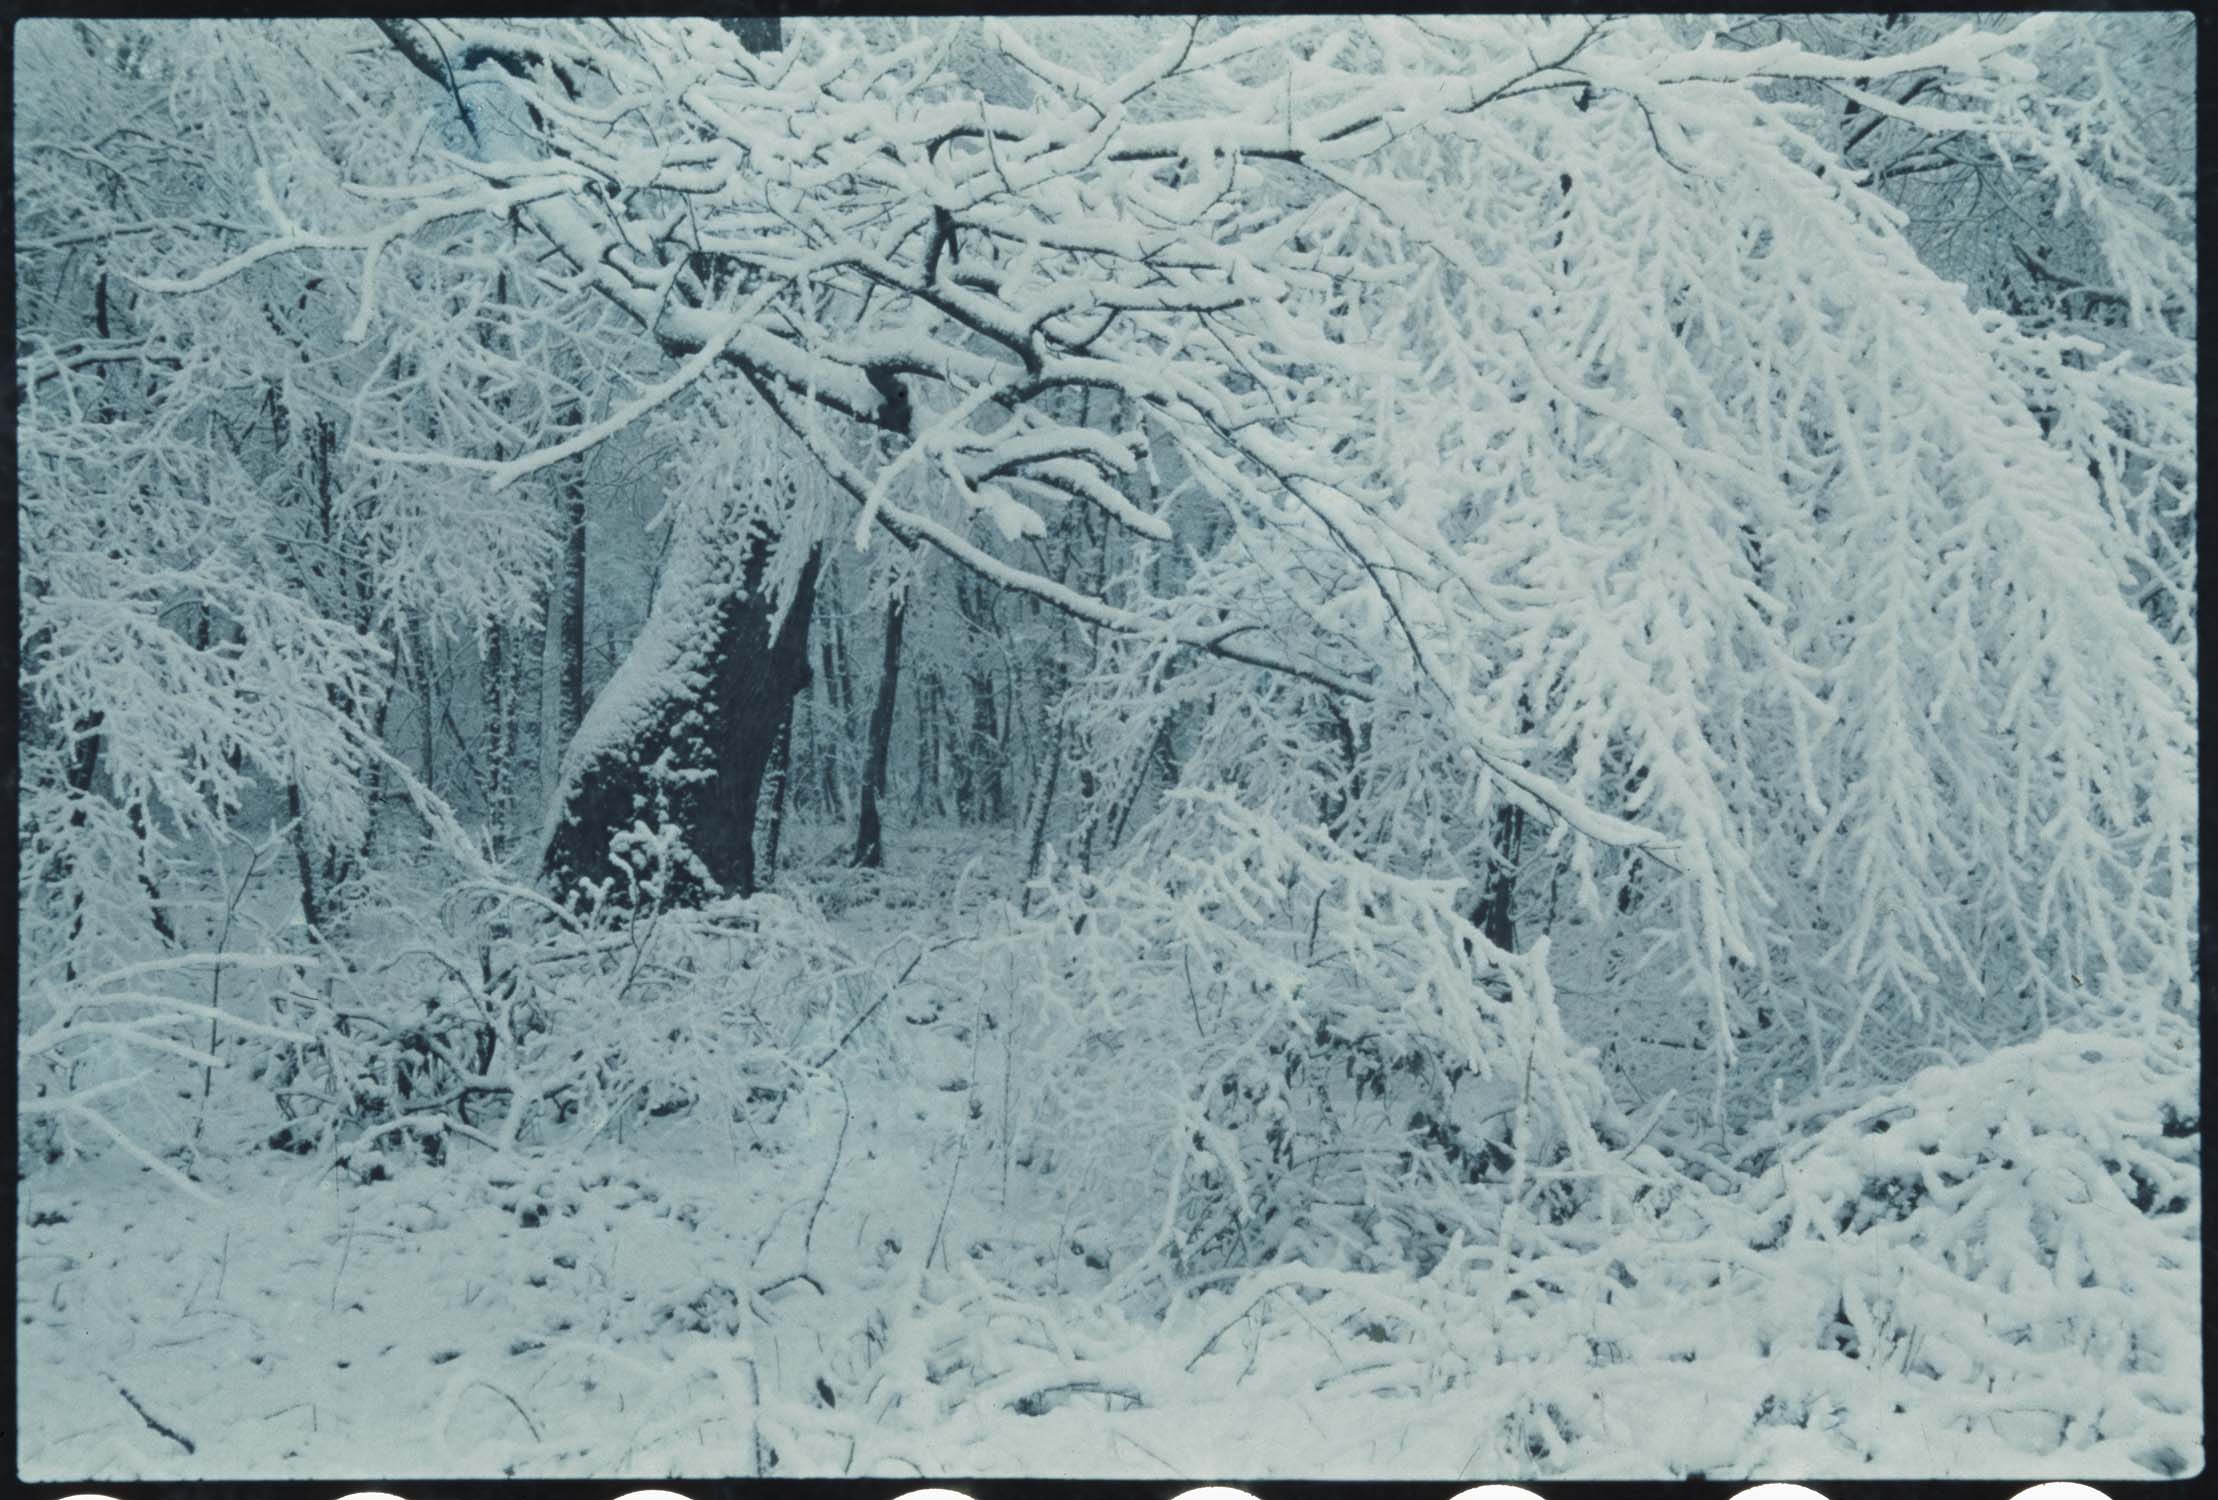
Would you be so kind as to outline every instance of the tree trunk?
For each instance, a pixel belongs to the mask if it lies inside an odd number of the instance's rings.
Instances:
[[[938,676],[927,668],[911,697],[916,711],[915,739],[916,743],[916,785],[917,805],[937,818],[945,816],[945,798],[942,784],[937,706],[939,695]]]
[[[437,791],[435,772],[437,713],[434,705],[435,686],[429,634],[419,619],[412,630],[415,664],[415,689],[418,697],[421,722],[420,750],[425,788]]]
[[[889,606],[886,621],[884,654],[878,690],[872,713],[861,790],[858,830],[852,863],[859,868],[881,869],[883,860],[879,802],[884,795],[892,726],[898,683],[899,658],[905,607],[898,594]]]
[[[563,605],[559,638],[557,743],[567,746],[576,735],[584,716],[585,625],[587,543],[584,484],[581,465],[567,465],[563,495],[565,540],[562,568]],[[570,426],[583,419],[580,409],[572,406],[563,419]]]
[[[1031,809],[1024,891],[1020,903],[1020,914],[1028,914],[1032,891],[1031,882],[1039,875],[1044,855],[1047,827],[1063,760],[1064,736],[1060,725],[1052,725],[1049,732],[1050,750],[1043,781]]]
[[[1493,946],[1505,952],[1514,951],[1516,938],[1514,911],[1515,889],[1525,817],[1523,809],[1505,803],[1496,812],[1495,852],[1485,878],[1482,897],[1469,918]]]
[[[854,728],[854,696],[847,685],[847,653],[840,644],[843,636],[836,617],[826,617],[823,643],[825,720],[822,727],[810,722],[810,729],[823,733],[823,745],[818,750],[818,761],[823,767],[825,812],[835,819],[846,816],[847,800],[841,779],[841,764],[847,750],[847,733]]]
[[[506,629],[498,620],[487,627],[483,667],[488,732],[486,738],[487,773],[484,787],[487,821],[497,860],[507,849],[511,794],[510,735],[514,711],[509,692]]]
[[[767,528],[734,515],[690,507],[672,529],[671,577],[660,579],[646,627],[621,668],[580,722],[565,759],[542,869],[565,896],[610,873],[611,839],[649,817],[675,826],[694,861],[669,873],[666,899],[695,905],[720,891],[750,896],[757,889],[754,850],[757,805],[771,755],[790,725],[793,698],[809,683],[807,643],[821,553],[811,546],[781,616],[765,583],[778,539]],[[750,52],[777,52],[783,43],[777,16],[717,18]],[[573,617],[583,641],[583,524],[570,538]],[[573,505],[571,518],[582,523],[582,499]]]
[[[1003,749],[999,733],[1000,716],[996,710],[994,680],[990,668],[970,674],[973,708],[970,742],[974,760],[978,821],[998,826],[1005,817]]]
[[[316,886],[309,834],[298,779],[288,781],[286,790],[288,815],[292,822],[292,833],[300,891],[300,900],[304,921],[312,932],[321,938],[324,914]]]
[[[617,674],[596,698],[566,759],[542,867],[557,891],[568,896],[612,875],[611,841],[642,822],[674,827],[693,860],[669,871],[666,900],[693,906],[724,893],[750,895],[756,890],[754,835],[759,793],[790,701],[808,683],[807,638],[820,555],[811,547],[781,616],[767,585],[776,539],[741,511],[688,506],[675,523],[668,567],[642,634]]]
[[[771,800],[767,814],[759,880],[760,888],[767,889],[775,880],[785,807],[790,780],[792,730],[800,700],[797,696],[789,705],[779,729],[772,760],[768,793]]]
[[[1525,818],[1523,809],[1505,801],[1497,808],[1492,856],[1483,880],[1481,899],[1468,918],[1494,947],[1508,953],[1515,950],[1516,933],[1514,905]],[[1535,727],[1529,711],[1521,700],[1519,735],[1529,735]]]

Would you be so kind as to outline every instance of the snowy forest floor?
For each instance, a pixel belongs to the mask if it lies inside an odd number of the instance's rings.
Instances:
[[[485,1176],[423,1167],[365,1187],[340,1184],[274,1156],[206,1177],[224,1206],[203,1209],[138,1170],[105,1162],[45,1179],[24,1195],[19,1278],[19,1472],[25,1479],[361,1476],[708,1476],[752,1473],[753,1378],[767,1391],[835,1389],[837,1327],[859,1321],[845,1302],[922,1256],[932,1229],[899,1181],[916,1163],[886,1161],[879,1188],[855,1181],[819,1227],[813,1273],[830,1295],[788,1282],[754,1250],[782,1204],[774,1169],[736,1174],[714,1162],[653,1148],[606,1152],[487,1194]],[[766,1400],[758,1423],[771,1472],[788,1474],[1378,1477],[1933,1474],[2150,1476],[2118,1443],[2037,1454],[2039,1420],[1958,1431],[1921,1416],[1919,1381],[1831,1355],[1839,1434],[1767,1420],[1784,1370],[1765,1358],[1595,1366],[1584,1345],[1499,1383],[1426,1393],[1373,1394],[1324,1347],[1255,1349],[1233,1336],[1182,1381],[1176,1337],[1131,1355],[1183,1393],[1177,1406],[1135,1408],[1118,1394],[1069,1392],[1028,1404],[972,1404],[944,1424],[877,1424],[823,1401]],[[1562,1441],[1536,1393],[1589,1384],[1614,1413],[1615,1433]]]
[[[1952,1336],[1951,1281],[1896,1279],[1891,1325],[1912,1330],[1908,1345],[1874,1353],[1771,1341],[1783,1303],[1833,1298],[1827,1273],[1876,1301],[1896,1250],[1873,1233],[1763,1268],[1763,1256],[1718,1257],[1703,1292],[1677,1301],[1665,1275],[1605,1309],[1575,1298],[1427,1300],[1423,1279],[1275,1267],[1195,1292],[1158,1317],[1133,1316],[1096,1296],[1136,1239],[1130,1226],[1091,1223],[1084,1186],[1012,1167],[988,1109],[1008,1067],[943,975],[937,1000],[904,995],[874,1018],[840,1106],[798,1093],[727,1126],[682,1113],[586,1145],[503,1159],[459,1142],[442,1166],[397,1152],[372,1177],[266,1148],[251,1085],[223,1094],[192,1172],[214,1201],[198,1203],[117,1155],[66,1161],[18,1184],[18,1472],[23,1479],[511,1476],[928,1475],[1356,1477],[1985,1475],[2146,1477],[2201,1467],[2200,1408],[2196,1267],[2137,1261],[2084,1294],[2136,1296],[2179,1343],[2156,1376],[2125,1392],[2115,1340],[2056,1289],[2004,1271],[2027,1305],[2027,1371],[1973,1369],[1920,1346]],[[829,840],[794,875],[844,899],[833,920],[860,945],[932,917],[961,840],[914,840],[882,878],[837,872]],[[2200,1204],[2187,1203],[2166,1230],[2192,1248]]]

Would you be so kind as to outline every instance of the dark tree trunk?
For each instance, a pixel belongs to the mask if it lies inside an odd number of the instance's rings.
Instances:
[[[79,721],[77,731],[82,736],[71,749],[64,770],[65,782],[79,798],[89,798],[93,784],[100,748],[98,729],[102,716],[94,713]],[[71,942],[82,934],[82,890],[72,897]],[[70,822],[73,829],[82,829],[88,819],[83,806],[72,810]],[[73,982],[77,976],[74,962],[64,962],[65,979]]]
[[[542,868],[557,890],[568,895],[611,875],[610,841],[643,821],[677,828],[697,865],[669,871],[668,900],[691,906],[725,893],[748,895],[756,890],[754,835],[759,795],[791,699],[808,684],[807,639],[820,556],[812,547],[798,575],[790,604],[774,622],[774,602],[765,585],[776,541],[742,513],[691,510],[680,516],[665,577],[641,636],[621,670],[595,701],[565,764],[555,821]]]
[[[1525,822],[1524,810],[1505,801],[1496,811],[1492,856],[1482,883],[1482,896],[1469,918],[1493,946],[1505,952],[1514,951],[1516,938],[1515,911],[1516,886]],[[1528,708],[1521,702],[1520,735],[1530,734],[1535,727]]]
[[[1113,854],[1120,845],[1130,818],[1144,791],[1151,772],[1159,768],[1166,772],[1166,788],[1175,783],[1175,772],[1171,766],[1170,749],[1174,716],[1166,712],[1159,722],[1148,751],[1142,757],[1134,772],[1128,792],[1115,812],[1110,834],[1109,852]]]
[[[1493,946],[1505,952],[1514,951],[1516,938],[1514,910],[1517,870],[1526,815],[1521,808],[1505,804],[1496,811],[1495,853],[1485,878],[1482,897],[1469,918]]]
[[[884,794],[898,681],[900,648],[905,611],[904,602],[898,595],[888,607],[881,675],[870,724],[860,796],[860,815],[852,863],[859,868],[881,869],[883,857],[879,803]]]
[[[435,706],[435,686],[430,635],[419,620],[412,631],[416,672],[415,689],[418,697],[421,722],[420,750],[425,788],[437,791],[435,772],[436,752],[437,710]]]
[[[853,720],[851,688],[839,622],[835,614],[828,614],[820,649],[824,676],[824,700],[828,711],[820,753],[823,781],[823,794],[827,812],[835,818],[844,816],[845,804],[841,769]]]
[[[584,486],[581,467],[568,465],[564,493],[565,543],[562,566],[563,604],[558,649],[558,743],[568,746],[584,718],[585,627],[587,542]],[[582,413],[574,406],[563,420],[571,425],[582,418]]]
[[[1328,831],[1337,838],[1344,832],[1350,813],[1361,792],[1358,746],[1355,729],[1337,702],[1328,702],[1327,707],[1331,728],[1342,765],[1341,784],[1321,797],[1320,816]]]
[[[938,706],[941,694],[937,674],[927,670],[912,697],[916,707],[916,782],[919,807],[929,808],[934,816],[945,816],[945,795],[942,783],[942,760]]]
[[[317,890],[308,829],[299,785],[296,779],[287,783],[287,812],[292,821],[292,832],[303,917],[309,929],[320,937],[324,914]]]
[[[1088,766],[1082,765],[1078,769],[1077,784],[1080,824],[1078,861],[1080,870],[1090,872],[1094,834],[1100,822],[1101,812],[1099,805],[1100,781],[1095,771]]]
[[[103,741],[99,731],[104,716],[94,712],[79,721],[78,730],[82,736],[72,752],[64,771],[66,784],[81,798],[91,797]],[[147,832],[144,810],[135,804],[128,809],[128,822],[141,848],[139,881],[150,903],[151,923],[158,935],[174,946],[177,937],[166,911],[160,887],[144,863]],[[71,813],[71,826],[81,829],[88,820],[82,806]],[[73,917],[72,939],[82,931],[82,914]],[[68,967],[68,978],[75,978],[73,967]]]
[[[483,668],[488,728],[486,739],[487,769],[484,791],[488,822],[497,859],[506,851],[511,797],[511,761],[513,709],[509,691],[506,630],[497,620],[487,628]]]
[[[785,808],[790,780],[792,730],[800,700],[797,696],[789,705],[779,728],[772,760],[768,793],[770,802],[765,821],[764,841],[760,863],[759,886],[766,889],[775,881]]]
[[[1005,816],[1002,744],[998,731],[1000,716],[996,710],[994,680],[990,670],[973,673],[970,680],[973,699],[973,709],[970,739],[974,763],[978,821],[989,824],[1000,824]]]
[[[1020,902],[1020,914],[1028,914],[1031,895],[1031,881],[1038,876],[1043,861],[1047,828],[1064,758],[1064,736],[1060,725],[1051,725],[1049,755],[1042,782],[1032,806],[1027,841],[1026,885]]]

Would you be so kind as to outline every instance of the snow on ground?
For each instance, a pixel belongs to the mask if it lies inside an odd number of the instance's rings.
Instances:
[[[31,1174],[18,1188],[18,1472],[25,1480],[810,1474],[1396,1478],[1930,1475],[2149,1477],[2155,1467],[2200,1467],[2199,1389],[2180,1415],[2122,1400],[2092,1429],[1955,1381],[1938,1301],[1897,1306],[1900,1326],[1933,1328],[1932,1346],[1859,1358],[1813,1337],[1783,1337],[1837,1263],[1844,1287],[1912,1286],[1887,1258],[1932,1240],[1937,1206],[1778,1252],[1772,1264],[1657,1243],[1607,1251],[1695,1270],[1683,1295],[1647,1267],[1604,1297],[1492,1300],[1430,1280],[1283,1267],[1182,1300],[1158,1321],[1098,1303],[1124,1237],[1087,1225],[1085,1195],[1057,1177],[1009,1168],[989,1094],[1002,1084],[979,1000],[945,976],[886,1009],[854,1044],[843,1109],[829,1088],[801,1089],[727,1123],[682,1113],[575,1150],[508,1160],[459,1144],[444,1167],[397,1154],[363,1174],[269,1149],[227,1150],[269,1131],[238,1112],[192,1167],[215,1201],[195,1202],[119,1156],[67,1162]],[[798,871],[858,947],[946,911],[963,840],[914,837],[881,875],[832,874],[833,846],[804,837]],[[1881,1137],[1854,1120],[1836,1131],[1873,1171],[1985,1166],[1979,1100],[1956,1097]],[[2013,1228],[2005,1214],[1951,1270],[1912,1269],[1980,1307],[1985,1278],[2056,1299],[2063,1340],[2078,1316],[2039,1264],[2003,1265]],[[2152,1133],[2124,1110],[2007,1148],[2092,1216],[2104,1211],[2069,1184],[2088,1130]],[[2050,1381],[2103,1388],[2102,1338],[2049,1350]],[[2123,1069],[2136,1063],[2054,1048],[1989,1070]],[[2176,1271],[2145,1261],[2124,1291],[2151,1306],[2183,1296]],[[1809,1197],[1847,1156],[1838,1151],[1769,1178]],[[1413,1311],[1393,1331],[1352,1315],[1365,1298]],[[2091,1087],[2066,1076],[2050,1092],[2069,1100]],[[980,887],[1004,888],[1012,870],[984,870]]]
[[[878,1419],[837,1336],[910,1273],[925,1250],[894,1173],[843,1183],[837,1234],[819,1223],[811,1272],[833,1298],[790,1276],[799,1232],[773,1216],[772,1168],[738,1170],[663,1142],[663,1149],[611,1150],[512,1180],[499,1170],[413,1168],[361,1186],[276,1154],[203,1175],[223,1205],[195,1205],[138,1169],[96,1162],[43,1175],[22,1192],[18,1266],[19,1473],[25,1480],[493,1476],[705,1476],[755,1473],[754,1443],[774,1473],[953,1475],[1379,1477],[1936,1474],[2148,1477],[2119,1444],[2036,1455],[2037,1428],[1956,1431],[1920,1417],[1921,1381],[1808,1351],[1798,1359],[1650,1360],[1597,1369],[1579,1347],[1553,1368],[1520,1367],[1497,1386],[1366,1391],[1367,1375],[1290,1325],[1235,1332],[1195,1374],[1181,1378],[1173,1336],[1136,1348],[1125,1362],[1182,1399],[1142,1409],[1113,1394],[1072,1394],[1044,1406],[970,1403],[936,1424]],[[1781,1417],[1772,1392],[1804,1382],[1831,1386],[1839,1403],[1801,1426]]]

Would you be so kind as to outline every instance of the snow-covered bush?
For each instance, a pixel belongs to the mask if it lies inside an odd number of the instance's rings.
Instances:
[[[1286,828],[1221,793],[1178,792],[1113,869],[1096,878],[1068,871],[1044,880],[1032,913],[1000,934],[1015,995],[1012,1046],[1029,1058],[1022,1095],[1010,1105],[1021,1161],[1057,1165],[1118,1242],[1146,1248],[1118,1272],[1129,1286],[1295,1257],[1319,1266],[1431,1265],[1451,1237],[1495,1243],[1508,1216],[1570,1217],[1589,1195],[1574,1185],[1602,1151],[1593,1123],[1607,1113],[1591,1058],[1562,1036],[1547,980],[1545,941],[1525,956],[1494,950],[1458,907],[1459,882],[1402,877],[1352,856],[1318,831]]]
[[[2202,1446],[2199,1413],[2183,1399],[2200,1356],[2199,1044],[2183,1025],[2143,1038],[2058,1030],[1963,1066],[1934,1066],[1785,1145],[1731,1201],[1693,1194],[1664,1219],[1686,1236],[1634,1264],[1682,1297],[1682,1325],[1732,1331],[1733,1353],[1781,1360],[1780,1401],[1806,1413],[1813,1403],[1868,1407],[1857,1388],[1867,1375],[1901,1377],[1890,1395],[1935,1431],[1989,1432],[2035,1454],[2116,1444],[2143,1469],[2174,1475],[2189,1467]],[[1827,1374],[1812,1349],[1855,1364],[1855,1373]],[[1705,1357],[1716,1351],[1714,1337],[1688,1344]]]
[[[28,966],[19,974],[17,1068],[18,1170],[34,1169],[90,1148],[116,1148],[190,1193],[191,1179],[163,1158],[171,1148],[198,1138],[215,1072],[230,1066],[218,1045],[250,1038],[264,1047],[305,1045],[310,1039],[287,1025],[284,995],[299,988],[314,960],[290,954],[175,953],[80,977],[60,965]]]
[[[451,1133],[500,1149],[623,1134],[636,1121],[682,1114],[749,1137],[757,1150],[777,1140],[764,1133],[850,1023],[887,989],[806,904],[778,895],[693,909],[670,906],[666,888],[685,860],[669,830],[642,827],[620,842],[611,876],[627,900],[563,909],[535,890],[481,874],[449,891],[429,923],[420,900],[357,915],[358,930],[391,941],[390,957],[371,971],[341,975],[317,998],[296,1001],[316,1041],[287,1060],[285,1098],[297,1105],[282,1138],[305,1149],[346,1139],[363,1146],[411,1135],[434,1143]]]

